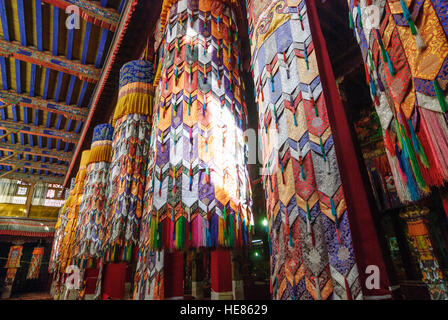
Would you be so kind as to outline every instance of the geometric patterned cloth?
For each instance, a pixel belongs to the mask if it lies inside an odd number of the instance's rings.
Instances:
[[[90,150],[87,150],[82,152],[80,167],[75,180],[75,184],[71,192],[71,196],[66,202],[68,209],[65,225],[63,231],[62,239],[60,243],[58,243],[58,247],[53,247],[53,249],[59,257],[57,271],[63,274],[66,272],[66,268],[72,264],[72,252],[76,230],[78,216],[81,202],[88,160],[89,160]],[[61,228],[62,224],[58,227]]]
[[[448,2],[443,0],[388,0],[364,1],[348,0],[350,10],[349,17],[350,25],[359,43],[364,61],[366,73],[366,81],[370,88],[372,99],[381,122],[387,154],[392,170],[400,199],[404,202],[415,201],[430,193],[432,186],[443,186],[448,179],[448,97],[446,91],[448,84]],[[377,8],[380,17],[375,17],[373,8]]]
[[[244,131],[246,127],[247,114],[243,83],[240,77],[241,65],[236,9],[226,1],[197,0],[193,1],[182,0],[178,1],[166,0],[162,8],[161,26],[163,38],[159,56],[164,58],[160,62],[160,73],[152,139],[154,150],[148,171],[143,228],[147,228],[141,239],[143,243],[147,242],[152,250],[209,247],[240,247],[250,243],[251,193],[245,150]]]
[[[79,216],[76,229],[74,248],[72,253],[75,258],[84,260],[91,258],[99,259],[101,256],[101,241],[106,211],[106,206],[108,191],[109,173],[112,147],[113,129],[112,125],[108,124],[103,124],[95,127],[87,169],[84,187],[83,197],[81,202]]]
[[[73,196],[69,194],[71,194],[74,188],[74,182],[66,194],[67,196],[65,203],[59,212],[59,216],[57,222],[55,226],[55,230],[51,253],[50,258],[48,272],[56,275],[60,263],[60,259],[62,242],[64,238],[64,233],[68,220],[68,215],[70,211],[72,200],[73,202]]]
[[[134,297],[138,299],[163,299],[163,272],[164,250],[182,250],[191,248],[240,247],[249,245],[250,241],[252,214],[252,203],[244,136],[247,120],[247,112],[243,83],[241,77],[242,65],[237,23],[240,6],[236,1],[186,0],[164,0],[161,18],[155,41],[161,43],[158,53],[160,60],[155,82],[157,89],[146,184],[145,199],[136,276]]]
[[[316,57],[305,0],[248,1],[249,30],[252,54],[252,68],[258,108],[263,160],[263,179],[266,195],[271,257],[271,291],[273,299],[315,300],[326,299],[362,299],[361,285],[354,255],[346,203],[337,162],[337,157]]]
[[[137,243],[140,229],[140,222],[143,209],[143,202],[149,145],[149,140],[151,125],[151,118],[154,92],[153,91],[154,70],[152,62],[141,60],[125,63],[120,72],[120,87],[118,101],[114,115],[113,122],[115,128],[113,137],[107,208],[103,246],[107,261],[114,260],[130,261],[131,257],[132,247]]]

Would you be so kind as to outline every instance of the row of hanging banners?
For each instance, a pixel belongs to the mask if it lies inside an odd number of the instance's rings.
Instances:
[[[58,283],[64,282],[66,269],[74,264],[83,269],[97,265],[101,270],[96,290],[100,291],[103,266],[111,262],[136,261],[133,299],[163,299],[163,259],[166,252],[205,248],[240,248],[250,246],[253,229],[252,204],[244,134],[247,124],[247,111],[238,21],[243,19],[239,0],[165,0],[155,36],[159,59],[156,71],[152,62],[141,60],[129,62],[121,68],[118,100],[112,123],[95,127],[91,150],[83,152],[80,168],[57,222],[50,269]],[[332,134],[324,88],[319,70],[321,61],[315,47],[321,45],[323,36],[313,38],[311,23],[318,25],[315,4],[303,0],[247,1],[250,43],[252,55],[251,71],[254,79],[262,151],[271,262],[270,288],[273,299],[363,299],[363,272],[359,275],[357,261],[366,265],[366,257],[355,257],[352,235],[368,234],[374,227],[366,224],[363,230],[350,230],[349,216],[336,151],[337,138]],[[368,37],[362,27],[361,6],[370,2],[349,3],[355,15],[350,14],[350,21],[362,49],[373,97],[379,111],[389,158],[402,202],[414,200],[429,192],[429,186],[442,184],[447,176],[448,132],[444,109],[446,99],[443,63],[448,53],[444,25],[437,20],[437,29],[430,20],[442,14],[435,1],[415,1],[413,16],[397,5],[397,1],[377,1],[385,13],[381,29],[372,29]],[[419,30],[427,49],[416,49],[411,18],[422,11]],[[375,234],[368,246],[379,251]],[[387,277],[382,275],[383,292],[387,292]],[[440,61],[439,69],[425,62]]]

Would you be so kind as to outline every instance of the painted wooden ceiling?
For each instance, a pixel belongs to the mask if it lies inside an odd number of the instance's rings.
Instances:
[[[1,72],[0,85],[0,177],[31,181],[41,181],[62,184],[80,137],[80,133],[87,118],[91,101],[90,98],[101,75],[102,68],[110,46],[122,12],[126,4],[126,0],[0,0],[0,68]],[[65,22],[69,16],[66,12],[66,8],[71,5],[76,5],[81,15],[79,29],[68,29]]]

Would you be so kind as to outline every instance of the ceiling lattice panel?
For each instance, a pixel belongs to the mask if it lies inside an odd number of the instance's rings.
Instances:
[[[126,0],[0,0],[0,68],[1,72],[0,83],[0,177],[33,181],[42,181],[62,184],[90,107],[90,98],[100,77],[102,68],[121,14],[126,5]],[[79,29],[67,29],[66,24],[67,17],[66,8],[71,5],[77,5],[81,14]]]

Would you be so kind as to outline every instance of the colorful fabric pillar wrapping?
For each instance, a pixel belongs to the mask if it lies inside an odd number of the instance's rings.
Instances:
[[[387,153],[401,201],[406,203],[418,200],[431,192],[430,188],[442,186],[448,179],[448,125],[447,121],[448,103],[447,89],[448,81],[448,26],[446,22],[448,18],[446,1],[436,0],[397,0],[375,1],[371,2],[348,0],[353,30],[360,46],[366,69],[366,80],[371,89],[371,96],[381,121]],[[376,11],[380,15],[375,19]],[[370,10],[374,6],[378,10]]]
[[[128,63],[123,66],[120,73],[120,87],[118,101],[113,118],[114,132],[112,147],[112,158],[110,166],[108,209],[106,220],[103,247],[105,254],[106,261],[130,261],[132,254],[132,249],[138,240],[140,223],[143,207],[143,202],[149,146],[150,142],[148,138],[150,136],[152,108],[154,93],[153,89],[154,69],[152,61],[136,60]]]
[[[448,289],[441,269],[437,258],[434,252],[433,246],[427,225],[425,220],[429,210],[428,208],[413,207],[409,207],[400,213],[400,217],[404,219],[407,224],[408,230],[408,235],[418,258],[419,267],[422,273],[422,279],[427,285],[431,300],[448,300]]]
[[[82,153],[79,170],[76,176],[74,188],[71,192],[72,194],[72,198],[69,204],[70,206],[67,215],[67,219],[64,230],[63,238],[58,249],[60,251],[58,265],[58,271],[63,274],[66,272],[66,268],[71,265],[72,259],[72,252],[75,236],[78,217],[83,192],[88,160],[90,155],[90,150],[87,150]]]
[[[66,190],[65,196],[65,200],[64,205],[60,208],[58,219],[55,225],[55,231],[49,263],[48,271],[53,274],[54,277],[57,277],[58,273],[58,269],[60,261],[60,257],[62,245],[62,242],[64,238],[64,233],[68,220],[68,216],[72,203],[73,199],[73,195],[71,194],[74,189],[74,178],[72,181],[70,188]]]
[[[145,204],[140,241],[139,261],[135,282],[138,287],[136,294],[138,298],[144,298],[143,288],[148,288],[146,282],[149,278],[155,250],[182,250],[190,248],[243,247],[250,243],[252,227],[251,191],[247,166],[244,132],[247,121],[247,111],[244,93],[244,85],[241,78],[242,62],[239,33],[237,22],[241,11],[238,1],[184,0],[165,0],[163,6],[160,27],[156,34],[164,38],[155,40],[161,44],[159,52],[158,89],[153,130],[151,141],[152,145],[146,184]]]
[[[74,258],[84,261],[88,259],[92,259],[98,261],[102,255],[102,247],[101,240],[103,237],[103,230],[106,211],[106,204],[109,191],[108,187],[111,156],[112,148],[113,128],[111,124],[102,124],[95,127],[94,131],[89,159],[87,165],[87,170],[82,201],[81,202],[79,216],[77,224],[73,254]]]
[[[255,81],[263,159],[263,180],[266,194],[271,258],[271,294],[274,299],[312,300],[333,299],[363,299],[353,247],[344,192],[341,182],[336,153],[321,82],[305,0],[276,0],[272,1],[248,1],[249,35],[251,40],[253,77]]]

